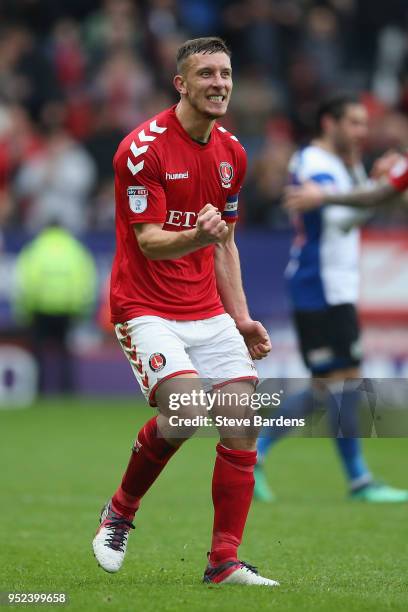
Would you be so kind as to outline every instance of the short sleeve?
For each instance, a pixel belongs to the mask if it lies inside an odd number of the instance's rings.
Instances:
[[[238,208],[239,196],[245,177],[247,166],[247,159],[245,151],[242,146],[237,159],[237,170],[235,176],[233,179],[231,190],[227,196],[226,201],[222,215],[222,219],[228,223],[235,223],[238,219]]]
[[[138,164],[134,165],[128,154],[124,153],[114,160],[116,202],[125,214],[129,224],[144,223],[164,223],[166,218],[166,195],[160,179],[160,170],[158,162],[152,155],[144,156]]]
[[[388,178],[390,183],[397,191],[401,192],[405,191],[408,187],[408,159],[406,156],[405,159],[399,160],[392,168],[389,174]]]
[[[297,154],[290,170],[295,171],[296,179],[295,183],[301,184],[307,181],[313,181],[323,186],[326,185],[332,185],[336,182],[332,166],[325,156],[313,147],[307,147]]]
[[[314,181],[315,182],[322,186],[327,185],[331,185],[335,183],[335,179],[333,175],[328,172],[320,172],[311,175],[308,180]]]

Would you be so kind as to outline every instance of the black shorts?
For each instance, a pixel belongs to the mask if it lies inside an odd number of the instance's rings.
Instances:
[[[329,306],[325,309],[310,311],[293,311],[293,317],[302,356],[308,369],[315,375],[323,375],[341,369],[359,366],[361,359],[360,328],[356,309],[353,304],[342,304],[333,306]]]

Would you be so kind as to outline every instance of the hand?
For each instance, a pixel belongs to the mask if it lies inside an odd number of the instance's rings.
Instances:
[[[202,208],[198,214],[196,229],[196,239],[200,245],[205,246],[210,244],[222,242],[228,234],[228,228],[226,222],[222,220],[220,211],[214,206],[208,203]]]
[[[268,334],[265,328],[259,321],[256,321],[249,319],[242,322],[236,323],[238,329],[244,339],[250,354],[253,359],[257,360],[262,359],[267,356],[271,349],[271,342]]]
[[[405,159],[405,156],[397,152],[390,150],[385,153],[375,161],[375,162],[370,173],[370,178],[377,180],[384,177],[388,175],[393,166],[400,161]]]
[[[288,187],[284,190],[283,207],[288,211],[292,213],[301,212],[305,212],[309,210],[312,210],[320,206],[327,197],[327,196],[321,187],[313,181],[309,181],[300,186],[292,186]]]

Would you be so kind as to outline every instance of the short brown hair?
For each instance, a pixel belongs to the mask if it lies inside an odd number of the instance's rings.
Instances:
[[[356,94],[349,92],[341,92],[333,95],[321,101],[317,110],[316,117],[316,129],[318,134],[322,135],[322,121],[323,117],[328,115],[337,121],[341,119],[345,115],[348,106],[353,105],[361,104],[361,102]]]
[[[224,41],[218,37],[203,37],[189,40],[187,40],[178,50],[176,58],[177,64],[177,71],[181,73],[185,60],[193,54],[202,53],[206,53],[210,54],[217,53],[224,53],[230,57],[231,57],[231,52]]]

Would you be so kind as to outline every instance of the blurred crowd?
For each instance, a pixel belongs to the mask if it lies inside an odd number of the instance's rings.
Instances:
[[[49,222],[57,222],[76,234],[91,229],[112,229],[114,212],[112,158],[120,139],[139,123],[177,101],[172,84],[176,50],[186,38],[217,34],[226,40],[233,52],[234,90],[229,114],[222,123],[239,137],[249,153],[249,170],[245,188],[243,224],[285,228],[287,220],[279,205],[289,157],[295,148],[312,135],[312,116],[319,98],[339,89],[361,92],[370,114],[371,129],[364,156],[368,165],[386,149],[408,147],[408,3],[404,0],[373,1],[369,0],[24,0],[3,0],[0,4],[0,228],[22,228],[33,234]],[[387,217],[387,224],[407,222],[408,216],[398,211]]]

